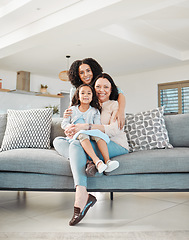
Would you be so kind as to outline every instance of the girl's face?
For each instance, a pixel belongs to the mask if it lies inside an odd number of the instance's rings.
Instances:
[[[82,82],[86,84],[90,84],[93,78],[93,73],[89,65],[87,64],[83,64],[79,66],[79,76]]]
[[[84,86],[80,88],[79,93],[79,99],[81,103],[86,104],[90,104],[90,103],[92,100],[92,94],[93,96],[91,88],[87,86]]]
[[[96,82],[95,84],[95,88],[96,94],[98,98],[101,103],[108,101],[111,93],[111,83],[105,78],[99,78]]]

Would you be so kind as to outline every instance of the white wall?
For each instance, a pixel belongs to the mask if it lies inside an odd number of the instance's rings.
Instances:
[[[34,91],[39,92],[41,84],[48,85],[48,92],[51,94],[56,94],[62,92],[60,91],[64,91],[69,92],[71,86],[70,82],[66,82],[62,81],[58,77],[56,78],[50,78],[45,76],[41,76],[30,73],[30,91]],[[7,71],[0,69],[0,79],[2,79],[2,88],[14,90],[12,89],[16,89],[16,86],[17,72]]]
[[[0,92],[0,113],[6,113],[7,111],[7,109],[22,110],[33,109],[40,108],[44,108],[48,106],[60,106],[60,98],[54,98],[37,96],[24,94],[11,93],[7,92]]]
[[[158,107],[158,84],[160,83],[173,82],[178,81],[189,80],[189,63],[188,65],[178,66],[173,67],[164,69],[157,70],[135,74],[119,77],[115,77],[114,79],[117,85],[124,91],[126,99],[126,112],[131,113],[136,113],[142,111],[144,111]]]
[[[158,107],[158,83],[162,83],[178,81],[189,80],[189,63],[188,65],[178,66],[146,72],[135,74],[128,75],[120,77],[113,77],[117,85],[124,91],[126,98],[126,112],[133,113],[144,111]],[[30,81],[30,91],[39,91],[40,83],[49,85],[48,90],[51,94],[56,94],[61,91],[69,91],[71,84],[68,82],[63,82],[57,78],[57,79],[48,78],[48,77],[33,75],[31,72]],[[16,88],[16,73],[0,70],[0,76],[3,80],[3,88],[14,89]],[[46,98],[45,103],[44,102],[44,97],[38,97],[38,100],[36,100],[36,96],[33,96],[33,100],[35,97],[35,102],[42,105],[53,105],[59,104],[60,100],[58,99]],[[10,106],[12,100],[10,97],[10,93],[6,99],[4,97],[2,103],[2,95],[1,93],[0,108],[2,110],[2,104],[4,105],[3,112],[6,107],[5,105]],[[20,104],[21,100],[23,104],[26,104],[22,101],[23,97],[21,94],[20,97],[14,97],[19,98],[16,103]],[[27,103],[28,109],[31,104]],[[28,101],[31,101],[31,95],[30,97]]]
[[[2,92],[0,92],[0,113],[6,113],[8,108],[9,109],[21,109],[42,108],[50,105],[53,106],[60,106],[60,98],[42,97],[33,95],[21,94]],[[62,92],[69,92],[71,86],[70,82],[65,82],[61,81],[57,76],[57,79],[49,78],[48,77],[35,75],[31,73],[30,78],[30,91],[37,92],[39,92],[40,88],[40,85],[43,84],[48,85],[48,92],[51,94],[56,94]],[[17,74],[18,73],[9,71],[1,70],[0,68],[0,79],[2,79],[2,88],[6,89],[10,89],[12,90],[16,89],[16,82]]]
[[[16,77],[17,73],[16,72],[1,70],[0,68],[0,79],[2,79],[2,88],[9,89],[15,89],[16,87]]]

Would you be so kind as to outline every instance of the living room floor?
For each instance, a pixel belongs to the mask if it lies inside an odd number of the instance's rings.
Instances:
[[[177,231],[189,230],[189,193],[185,192],[175,193],[114,193],[114,199],[112,202],[109,197],[109,193],[93,193],[97,198],[97,203],[89,211],[81,223],[74,227],[70,227],[68,223],[73,214],[74,193],[44,192],[8,192],[0,191],[0,233],[7,232],[116,232],[151,231]]]

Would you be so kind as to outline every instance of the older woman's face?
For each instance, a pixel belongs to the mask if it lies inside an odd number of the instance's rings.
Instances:
[[[81,64],[79,67],[79,76],[82,82],[86,84],[90,84],[93,78],[93,73],[89,65],[87,64]]]
[[[95,88],[96,94],[98,98],[101,103],[108,101],[111,93],[111,83],[105,78],[99,78],[96,82],[95,84]]]

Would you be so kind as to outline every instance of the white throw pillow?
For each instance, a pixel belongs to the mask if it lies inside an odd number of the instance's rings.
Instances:
[[[125,130],[131,152],[134,151],[144,150],[148,150],[158,148],[173,148],[173,147],[169,142],[168,132],[167,132],[164,119],[163,116],[164,112],[164,108],[160,107],[155,109],[144,112],[142,112],[135,114],[130,114],[126,115],[126,121]]]
[[[3,151],[20,148],[39,148],[50,149],[50,135],[52,119],[52,108],[46,108],[44,109],[19,110],[7,110],[7,123],[5,133],[1,147],[1,151]]]

